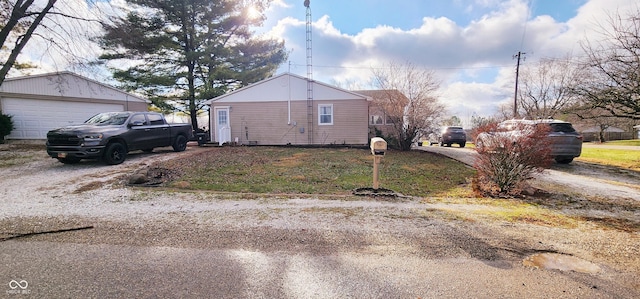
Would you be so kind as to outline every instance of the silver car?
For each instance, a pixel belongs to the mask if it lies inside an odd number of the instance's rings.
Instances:
[[[551,147],[551,155],[557,163],[563,164],[567,164],[572,162],[574,158],[579,157],[581,154],[583,139],[582,135],[575,131],[571,123],[559,120],[549,119],[542,119],[538,120],[509,120],[501,122],[498,126],[499,132],[484,132],[479,134],[476,139],[476,147],[480,148],[484,146],[489,146],[493,143],[491,137],[497,134],[505,134],[513,136],[527,134],[527,128],[531,128],[536,125],[545,124],[550,127],[550,131],[548,135]]]

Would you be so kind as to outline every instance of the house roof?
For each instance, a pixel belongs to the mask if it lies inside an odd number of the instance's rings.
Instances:
[[[391,90],[356,90],[352,92],[364,95],[370,97],[374,101],[382,101],[384,102],[390,99],[406,101],[408,102],[408,98],[404,94],[398,90],[393,89]]]
[[[288,101],[306,101],[308,96],[308,79],[291,73],[283,73],[283,74],[266,79],[252,84],[218,97],[205,101],[205,104],[210,105],[214,103],[261,102]],[[312,81],[313,85],[313,100],[347,100],[360,99],[371,100],[368,96],[357,93],[317,81]]]
[[[136,101],[150,103],[150,101],[134,94],[126,92],[112,86],[90,79],[68,71],[59,72],[9,78],[5,79],[0,88],[0,95],[31,95],[78,98],[130,101]]]

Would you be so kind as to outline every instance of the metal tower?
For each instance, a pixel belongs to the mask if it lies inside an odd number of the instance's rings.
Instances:
[[[312,28],[311,15],[310,0],[305,0],[304,5],[306,8],[306,44],[307,80],[307,119],[308,123],[307,126],[308,144],[313,144],[314,126],[314,118],[313,95],[313,85],[312,62]]]

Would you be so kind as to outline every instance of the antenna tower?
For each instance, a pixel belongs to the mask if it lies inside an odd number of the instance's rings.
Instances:
[[[304,5],[306,8],[306,51],[307,73],[307,119],[308,123],[307,126],[308,144],[313,144],[314,126],[314,118],[313,95],[313,85],[312,62],[312,28],[311,15],[310,0],[305,0]]]

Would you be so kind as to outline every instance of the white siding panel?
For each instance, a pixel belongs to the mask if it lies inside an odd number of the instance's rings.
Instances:
[[[308,86],[307,79],[302,77],[285,74],[256,83],[222,96],[212,99],[212,104],[235,103],[267,102],[284,101],[302,101],[306,102],[307,98]],[[316,81],[313,81],[313,96],[314,100],[323,100],[340,101],[356,99],[367,99],[364,96],[345,90]]]
[[[79,102],[21,99],[3,98],[2,101],[2,112],[11,116],[12,114],[15,128],[8,137],[11,139],[46,139],[46,133],[52,129],[76,123],[81,123],[90,117],[100,112],[117,111],[123,111],[125,107],[121,104],[89,103]]]
[[[110,86],[70,73],[65,72],[58,74],[48,74],[17,78],[8,78],[0,87],[0,92],[30,95],[86,99],[93,99],[117,101],[131,103],[145,103],[144,99],[119,90]]]

